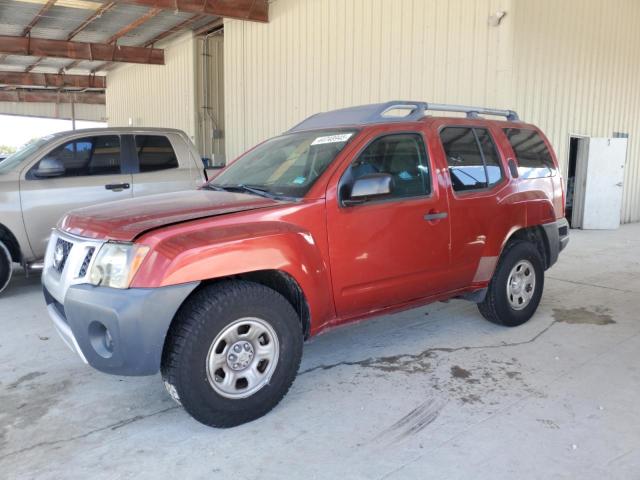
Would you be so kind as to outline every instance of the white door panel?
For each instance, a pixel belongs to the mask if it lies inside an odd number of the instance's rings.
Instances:
[[[584,202],[582,206],[582,229],[617,229],[620,224],[622,200],[622,192],[627,145],[627,138],[590,138],[589,141],[586,165],[586,173],[583,168],[578,174],[577,182],[582,181],[584,186]]]

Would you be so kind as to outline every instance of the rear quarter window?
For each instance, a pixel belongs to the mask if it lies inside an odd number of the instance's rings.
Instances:
[[[179,166],[176,154],[168,138],[161,135],[136,135],[135,139],[137,155],[139,160],[140,168],[140,173],[177,168]]]
[[[503,130],[508,139],[512,147],[517,159],[519,177],[524,179],[549,177],[555,175],[555,166],[550,152],[540,133],[534,130],[512,128],[508,128]]]

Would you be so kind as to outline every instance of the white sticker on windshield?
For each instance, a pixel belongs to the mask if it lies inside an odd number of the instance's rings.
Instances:
[[[345,133],[347,134],[342,134],[327,136],[319,137],[314,140],[310,145],[317,145],[331,143],[338,143],[347,141],[354,133]]]

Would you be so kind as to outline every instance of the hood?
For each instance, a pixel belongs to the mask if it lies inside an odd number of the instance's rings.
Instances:
[[[280,205],[284,202],[247,194],[207,190],[188,191],[162,194],[117,201],[71,211],[60,221],[58,229],[79,236],[96,239],[106,239],[118,241],[131,241],[145,232],[167,225],[208,217]]]

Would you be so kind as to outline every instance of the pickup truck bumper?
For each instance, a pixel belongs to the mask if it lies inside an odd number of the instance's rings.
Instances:
[[[547,267],[548,268],[555,264],[558,259],[559,254],[567,245],[569,241],[569,226],[568,221],[564,218],[560,219],[560,220],[542,225],[546,234],[549,250],[549,255]]]
[[[53,297],[47,287],[47,275],[43,275],[43,289],[49,315],[62,339],[84,362],[105,373],[120,375],[151,375],[158,372],[166,333],[177,310],[185,299],[198,286],[197,282],[159,288],[146,289],[138,288],[122,290],[83,284],[73,285],[68,288],[62,302]]]

